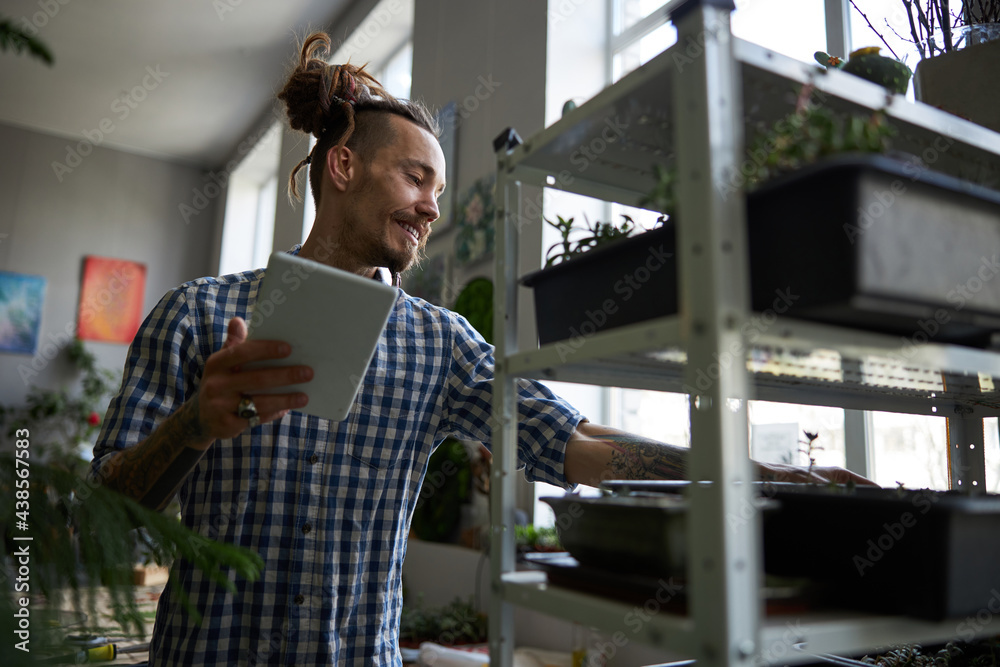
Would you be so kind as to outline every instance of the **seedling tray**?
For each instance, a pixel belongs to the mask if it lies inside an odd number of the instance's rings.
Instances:
[[[949,492],[858,488],[852,492],[833,492],[810,486],[782,487],[770,494],[779,504],[779,509],[764,515],[765,572],[782,576],[803,577],[833,585],[827,590],[836,591],[832,603],[851,608],[906,615],[931,620],[971,617],[1000,610],[1000,497],[993,495],[972,496]]]
[[[662,227],[599,247],[569,261],[523,276],[522,283],[533,289],[539,341],[543,344],[574,338],[590,336],[597,332],[660,317],[676,314],[678,310],[676,240],[674,224],[669,221]]]
[[[989,347],[994,331],[1000,331],[1000,193],[931,171],[917,163],[899,161],[882,156],[846,155],[813,165],[768,184],[746,197],[752,309],[763,313],[780,301],[787,316],[900,335],[914,345],[932,341]],[[524,276],[522,283],[533,288],[539,340],[543,345],[679,312],[675,225],[668,223],[661,228],[595,250],[571,261]]]

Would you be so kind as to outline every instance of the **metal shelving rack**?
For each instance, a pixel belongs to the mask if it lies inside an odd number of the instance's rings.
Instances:
[[[978,182],[1000,182],[1000,135],[941,111],[884,93],[883,88],[838,71],[826,72],[731,37],[729,0],[677,0],[667,9],[679,33],[676,45],[519,146],[499,148],[495,313],[497,345],[493,421],[491,665],[510,665],[513,651],[513,604],[615,633],[631,606],[547,584],[543,573],[516,571],[513,531],[517,441],[515,377],[685,392],[692,395],[690,477],[724,482],[692,488],[689,527],[688,615],[657,613],[628,639],[686,654],[705,666],[748,666],[779,654],[783,664],[811,659],[791,647],[804,642],[810,653],[851,652],[891,642],[944,640],[956,636],[957,622],[931,623],[885,616],[810,613],[792,627],[787,617],[765,617],[760,596],[760,522],[726,523],[752,500],[746,408],[747,398],[948,416],[953,482],[970,490],[985,489],[982,418],[1000,414],[1000,393],[993,388],[1000,371],[1000,354],[931,342],[914,345],[895,337],[778,317],[751,338],[740,331],[750,318],[744,203],[738,173],[745,159],[743,134],[791,112],[799,87],[810,83],[824,104],[844,112],[883,108],[898,131],[896,147],[921,156],[936,170]],[[521,216],[520,184],[556,188],[635,206],[655,185],[653,162],[680,165],[678,235],[681,314],[592,335],[567,354],[566,345],[517,350],[517,239],[521,224],[538,224]],[[734,350],[746,355],[746,363],[717,364]],[[980,633],[1000,631],[1000,618],[978,626]],[[709,383],[698,369],[714,369]]]

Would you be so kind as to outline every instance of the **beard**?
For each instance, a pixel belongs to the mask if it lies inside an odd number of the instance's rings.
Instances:
[[[425,259],[424,250],[430,231],[420,238],[416,247],[408,246],[400,250],[390,237],[395,231],[378,221],[387,221],[388,226],[398,226],[396,221],[405,222],[418,229],[424,229],[423,219],[404,210],[384,210],[380,205],[380,195],[373,178],[363,171],[361,185],[345,218],[345,224],[340,237],[344,247],[354,258],[365,266],[388,268],[393,275],[405,273]]]
[[[390,229],[373,227],[365,223],[360,215],[352,215],[347,219],[340,239],[344,247],[364,266],[385,267],[393,274],[403,274],[419,264],[425,257],[424,250],[429,234],[425,234],[420,240],[416,248],[399,249],[386,238],[386,234],[395,232]],[[417,228],[421,227],[420,222],[404,211],[378,213],[378,219],[389,220],[389,225],[397,225],[396,220],[407,222]]]

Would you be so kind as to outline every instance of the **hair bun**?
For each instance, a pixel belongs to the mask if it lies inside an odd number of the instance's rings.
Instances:
[[[303,43],[298,62],[282,90],[277,97],[285,103],[290,128],[319,137],[326,124],[326,112],[321,101],[327,99],[324,80],[331,69],[327,61],[319,56],[329,53],[330,39],[325,33],[317,32],[309,36]]]
[[[298,60],[284,87],[276,97],[285,103],[290,128],[316,136],[317,140],[308,157],[297,164],[289,175],[289,197],[299,198],[296,174],[308,165],[322,161],[332,147],[339,145],[349,146],[355,134],[357,114],[375,112],[398,115],[415,123],[437,137],[439,133],[437,125],[430,113],[422,104],[394,98],[365,68],[346,63],[341,65],[329,65],[328,58],[331,41],[326,33],[318,32],[307,37],[301,48]],[[323,170],[311,168],[308,174],[315,201],[319,202],[320,186]],[[363,153],[360,147],[375,140],[363,138],[349,147]],[[382,139],[392,130],[376,129]],[[377,121],[372,121],[372,127],[383,128]],[[366,137],[370,135],[362,131],[359,136]]]

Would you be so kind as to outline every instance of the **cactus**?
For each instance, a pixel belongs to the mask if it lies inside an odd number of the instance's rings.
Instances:
[[[879,47],[869,47],[852,52],[848,62],[842,66],[842,70],[883,86],[893,93],[906,94],[912,72],[904,63],[896,59],[879,55]]]
[[[844,62],[840,57],[832,55],[822,51],[818,51],[814,53],[815,60],[822,66],[830,68],[841,68],[844,66]]]
[[[854,51],[850,55],[849,60],[845,61],[839,57],[820,51],[815,52],[814,57],[819,64],[831,69],[840,69],[887,88],[891,92],[902,94],[906,93],[912,73],[910,69],[902,62],[896,59],[879,55],[880,47],[866,47]]]

